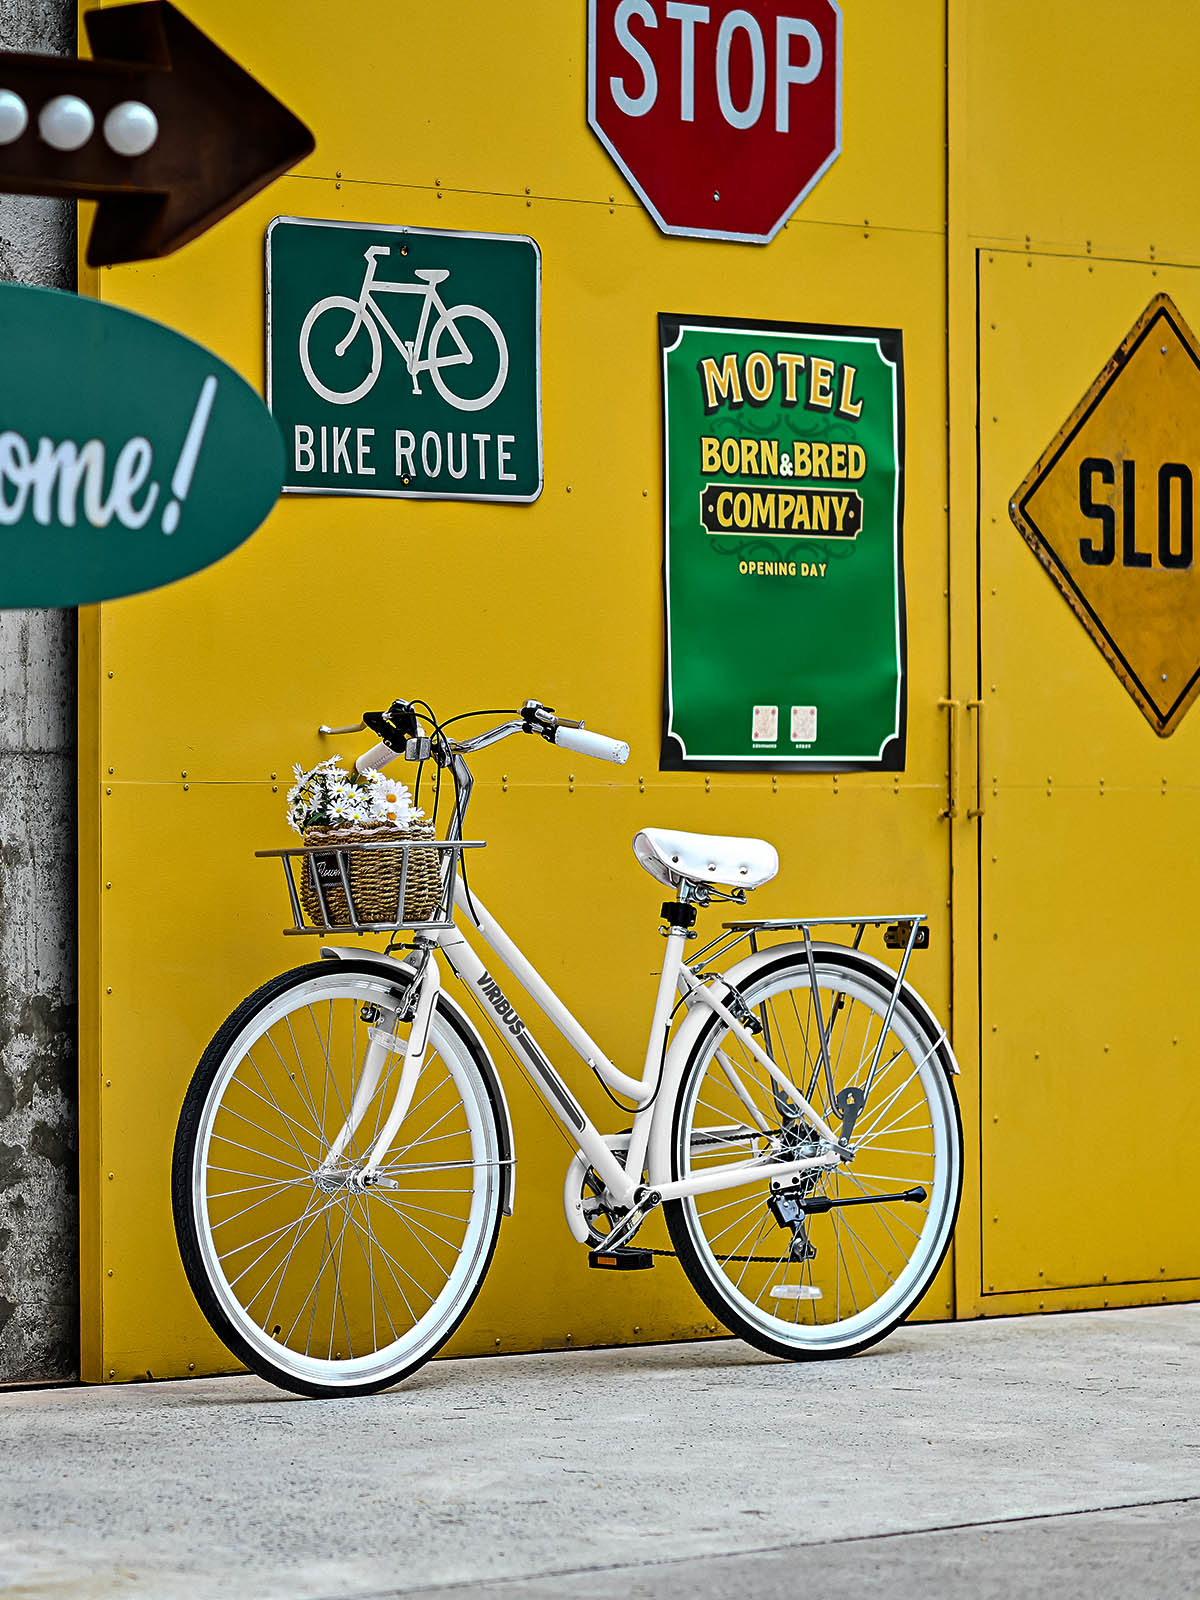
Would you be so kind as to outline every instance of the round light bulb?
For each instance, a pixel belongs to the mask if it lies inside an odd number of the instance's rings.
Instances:
[[[22,98],[11,90],[0,89],[0,146],[12,143],[23,134],[28,124],[28,110]]]
[[[46,103],[39,114],[38,125],[42,139],[54,149],[64,152],[79,150],[91,137],[95,124],[93,113],[88,105],[78,97],[70,95],[59,95]]]
[[[124,101],[113,107],[104,118],[103,135],[106,142],[115,153],[128,157],[136,157],[145,154],[156,142],[159,130],[157,117],[150,107],[140,102]]]

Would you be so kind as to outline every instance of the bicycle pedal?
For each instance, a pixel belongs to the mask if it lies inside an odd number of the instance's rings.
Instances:
[[[601,1248],[589,1254],[589,1266],[596,1269],[626,1271],[651,1269],[654,1264],[653,1252],[649,1249],[625,1246],[607,1250]]]

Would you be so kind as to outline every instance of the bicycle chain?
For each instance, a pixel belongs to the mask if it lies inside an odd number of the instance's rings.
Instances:
[[[727,1262],[744,1262],[778,1265],[786,1258],[780,1257],[767,1257],[734,1255],[726,1258],[722,1261],[722,1266]],[[678,1259],[677,1253],[673,1251],[653,1248],[639,1245],[633,1245],[629,1247],[645,1251],[653,1256],[657,1256],[674,1259]],[[603,1248],[601,1245],[594,1248]]]

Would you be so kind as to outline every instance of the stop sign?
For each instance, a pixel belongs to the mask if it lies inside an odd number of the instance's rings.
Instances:
[[[724,0],[589,0],[589,122],[664,233],[750,242],[769,242],[840,152],[841,12],[834,0],[745,0],[737,7]]]

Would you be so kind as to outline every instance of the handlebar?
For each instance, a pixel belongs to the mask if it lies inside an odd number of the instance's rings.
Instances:
[[[553,742],[558,746],[585,755],[623,765],[629,758],[629,744],[583,728],[560,726],[554,732]]]
[[[359,755],[356,759],[354,765],[357,772],[362,774],[372,770],[379,770],[395,759],[398,753],[388,745],[381,742]]]
[[[585,729],[582,723],[557,716],[553,709],[527,699],[517,720],[508,721],[473,738],[459,742],[432,740],[420,732],[412,703],[397,700],[387,713],[364,713],[364,724],[386,737],[356,758],[355,769],[360,773],[382,769],[400,754],[411,760],[424,760],[432,757],[444,766],[517,732],[538,734],[561,749],[622,765],[629,759],[628,743]]]

